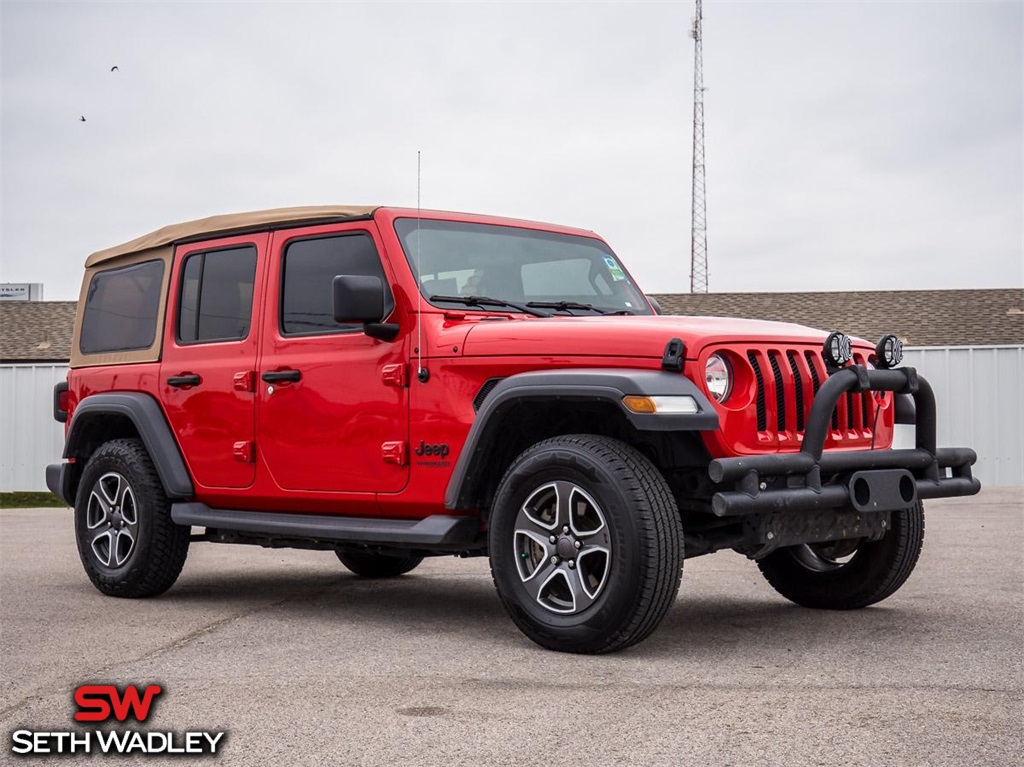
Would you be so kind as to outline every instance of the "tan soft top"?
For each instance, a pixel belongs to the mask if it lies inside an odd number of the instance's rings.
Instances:
[[[178,241],[205,235],[221,235],[233,232],[285,224],[298,224],[370,217],[379,206],[301,206],[213,216],[193,221],[167,226],[123,244],[95,252],[86,259],[85,267],[91,267],[114,258],[171,244]]]

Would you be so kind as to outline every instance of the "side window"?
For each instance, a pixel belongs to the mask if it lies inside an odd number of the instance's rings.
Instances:
[[[229,249],[190,254],[185,260],[182,271],[179,305],[177,335],[179,342],[186,344],[219,341],[241,340],[247,337],[251,326],[252,303],[257,257],[255,246],[244,246]]]
[[[378,276],[385,287],[386,296],[385,305],[391,305],[390,293],[378,253],[371,237],[364,233],[348,234],[293,241],[286,246],[283,259],[281,310],[281,329],[283,334],[307,334],[361,330],[361,325],[335,323],[333,311],[333,278],[338,275]]]
[[[163,260],[154,260],[120,268],[97,272],[90,281],[83,312],[79,346],[82,354],[148,349],[153,345],[156,335],[156,322],[161,300],[161,288],[164,270]]]

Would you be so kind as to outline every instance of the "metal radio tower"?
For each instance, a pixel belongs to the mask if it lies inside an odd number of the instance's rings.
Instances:
[[[696,14],[690,36],[695,40],[693,131],[691,235],[691,264],[690,287],[691,293],[708,293],[708,273],[706,227],[705,168],[702,47],[702,0],[696,0]]]

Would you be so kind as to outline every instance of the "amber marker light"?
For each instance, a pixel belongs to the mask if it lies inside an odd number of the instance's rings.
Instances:
[[[673,396],[650,396],[628,395],[623,398],[623,403],[627,409],[634,413],[641,414],[676,415],[690,415],[699,413],[699,407],[695,399],[689,395]]]

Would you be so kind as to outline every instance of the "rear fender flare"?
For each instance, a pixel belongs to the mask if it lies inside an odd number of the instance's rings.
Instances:
[[[125,417],[132,422],[153,462],[165,491],[170,498],[188,498],[194,494],[194,487],[186,466],[166,417],[155,399],[149,395],[137,392],[98,394],[87,396],[74,409],[63,454],[64,458],[80,457],[84,447],[89,441],[89,424],[99,417],[113,415]]]

